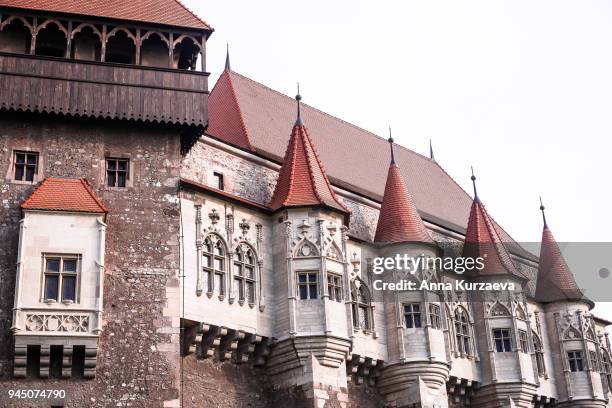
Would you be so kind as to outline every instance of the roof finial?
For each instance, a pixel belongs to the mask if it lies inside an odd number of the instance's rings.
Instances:
[[[473,184],[474,196],[474,201],[476,202],[480,202],[477,192],[476,183],[476,177],[474,174],[473,166],[471,166],[471,173],[472,171],[471,179]]]
[[[543,204],[541,196],[540,199],[540,209],[542,213],[544,228],[548,228],[547,223],[547,222],[545,214],[545,207]]]
[[[389,136],[388,141],[390,145],[391,155],[391,164],[395,164],[394,151],[393,145],[394,141],[392,134],[391,128],[389,125]]]
[[[300,90],[299,81],[297,84],[297,94],[295,98],[297,102],[297,117],[296,124],[301,126],[303,123],[302,124],[301,113],[301,102],[300,102],[302,98],[300,94]]]
[[[226,71],[230,71],[231,70],[230,63],[229,47],[229,43],[226,43],[226,54],[225,69]]]
[[[435,161],[434,153],[433,150],[431,137],[429,141],[430,147],[430,159],[433,161]]]

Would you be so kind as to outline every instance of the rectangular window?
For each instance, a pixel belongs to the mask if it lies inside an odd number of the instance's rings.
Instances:
[[[496,352],[512,352],[511,345],[510,329],[493,329],[493,335],[495,346]]]
[[[216,172],[214,172],[213,175],[213,187],[214,187],[220,190],[224,190],[224,178],[223,174]]]
[[[598,372],[600,371],[599,368],[597,360],[597,355],[595,351],[589,351],[589,356],[591,367],[593,370]]]
[[[54,256],[45,255],[43,259],[44,263],[44,301],[69,302],[77,302],[77,280],[80,256],[76,255],[62,255]]]
[[[328,291],[330,300],[333,300],[338,302],[342,302],[342,276],[328,273],[327,279],[328,283]]]
[[[404,314],[405,326],[408,328],[418,328],[422,327],[421,324],[421,317],[420,304],[404,304]]]
[[[317,276],[319,275],[315,272],[299,272],[298,275],[298,291],[300,300],[313,299],[318,299]]]
[[[28,152],[16,151],[14,158],[14,179],[17,181],[23,181],[32,182],[34,181],[34,177],[38,172],[38,166],[39,156],[37,152]]]
[[[528,347],[528,341],[527,332],[523,330],[519,330],[519,339],[520,347],[522,352],[527,354],[529,352]]]
[[[214,293],[218,295],[225,295],[224,274],[222,273],[215,273],[214,276],[213,289],[213,293]]]
[[[584,371],[583,362],[582,352],[580,351],[571,351],[567,353],[568,355],[569,367],[571,372],[579,372]]]
[[[126,187],[127,180],[129,179],[129,159],[106,158],[106,162],[107,184],[110,187]]]
[[[441,319],[440,306],[436,304],[429,304],[429,311],[431,324],[432,328],[437,329],[441,329]]]

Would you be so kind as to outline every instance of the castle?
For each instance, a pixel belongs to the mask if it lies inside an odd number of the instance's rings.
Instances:
[[[321,408],[393,407],[451,408],[468,407],[611,407],[612,350],[605,327],[611,323],[590,313],[594,305],[577,286],[543,214],[542,246],[539,257],[525,250],[494,221],[476,192],[468,196],[433,158],[420,155],[309,106],[232,71],[229,60],[214,87],[209,92],[205,45],[214,29],[176,0],[99,1],[39,0],[0,0],[0,173],[0,193],[0,407],[296,407]],[[449,268],[424,265],[408,276],[395,269],[374,273],[374,259],[403,256],[482,259],[484,267],[461,275]],[[402,280],[453,284],[461,279],[478,286],[507,285],[482,297],[468,290],[379,290],[376,283],[393,284]],[[54,391],[38,397],[26,392],[35,389]]]

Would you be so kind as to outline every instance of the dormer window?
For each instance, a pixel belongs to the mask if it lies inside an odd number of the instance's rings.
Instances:
[[[107,187],[117,187],[122,188],[126,187],[129,176],[129,159],[107,158],[106,161]]]
[[[22,181],[33,182],[36,174],[38,173],[39,156],[37,152],[32,152],[16,151],[14,159],[14,180],[18,181]]]
[[[73,303],[77,301],[77,280],[80,256],[76,255],[45,255],[43,260],[44,270],[44,300],[47,302],[56,302]]]

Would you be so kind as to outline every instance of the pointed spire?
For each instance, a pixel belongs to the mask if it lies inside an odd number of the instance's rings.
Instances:
[[[423,242],[435,244],[429,234],[407,189],[399,167],[395,162],[393,146],[393,139],[391,135],[391,129],[389,129],[389,142],[391,150],[391,160],[389,168],[374,241],[381,243],[414,242]]]
[[[430,159],[433,161],[435,161],[435,158],[432,144],[432,140],[430,138],[429,142],[430,152]]]
[[[471,179],[473,184],[474,198],[474,202],[480,202],[480,200],[477,193],[476,182],[476,177],[474,174],[474,170],[472,165],[471,169],[472,175],[471,174]]]
[[[297,84],[297,93],[295,99],[297,102],[297,117],[295,125],[302,126],[303,124],[301,116],[301,102],[302,98],[300,94],[300,90],[299,81]]]
[[[542,211],[544,224],[540,253],[537,281],[535,295],[536,300],[543,302],[550,302],[566,300],[587,300],[577,285],[573,274],[569,268],[553,235],[546,222],[544,211],[544,207],[541,202],[540,210]]]
[[[545,207],[543,204],[541,196],[540,199],[540,209],[542,213],[543,221],[543,227],[544,229],[548,228],[547,222],[546,219],[545,211]]]
[[[297,112],[297,119],[293,127],[277,182],[269,207],[273,210],[277,210],[281,208],[295,207],[324,206],[343,213],[347,222],[350,211],[338,198],[332,188],[306,128],[301,120],[299,87],[296,98],[298,107]]]
[[[471,208],[465,235],[465,241],[463,249],[463,257],[476,259],[477,258],[484,258],[484,268],[480,271],[470,273],[473,275],[483,276],[500,275],[512,275],[526,280],[526,278],[515,265],[500,236],[500,234],[496,225],[486,210],[484,205],[478,197],[475,182],[476,178],[473,173],[472,168],[472,181],[474,185],[474,199]]]
[[[231,70],[230,63],[229,44],[230,43],[227,43],[226,46],[226,52],[225,69],[226,71],[230,71]]]
[[[392,133],[390,125],[389,127],[389,136],[388,141],[390,145],[391,159],[391,164],[395,164],[394,150],[393,143],[394,145],[394,140],[392,136]]]

